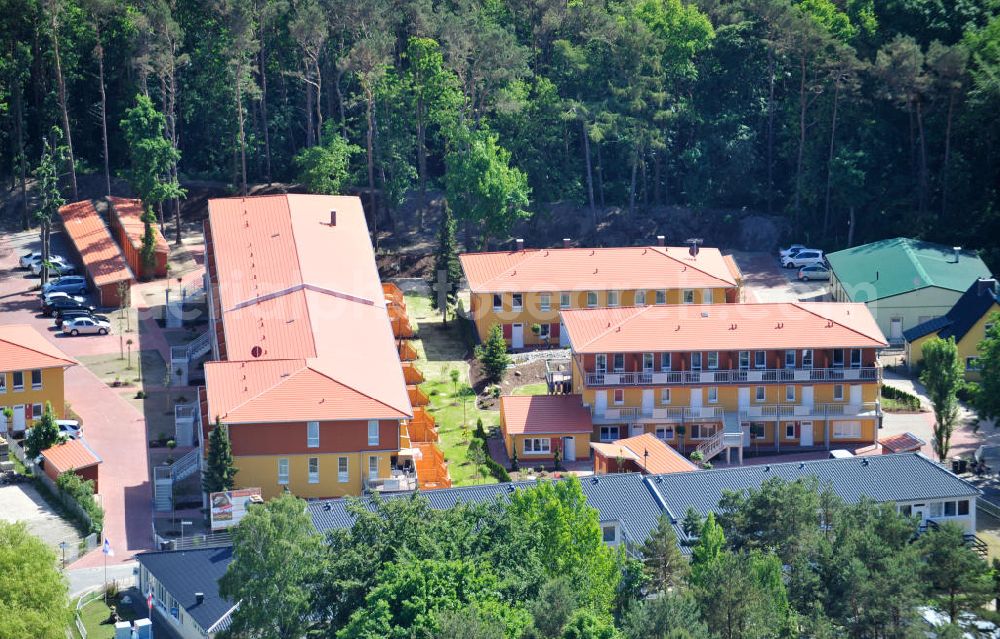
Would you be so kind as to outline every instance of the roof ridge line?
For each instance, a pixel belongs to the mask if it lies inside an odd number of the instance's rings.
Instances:
[[[909,238],[901,238],[901,243],[903,246],[904,251],[918,273],[921,277],[924,283],[924,287],[931,286],[936,286],[935,282],[929,275],[916,255],[911,244],[912,240]]]
[[[817,302],[806,302],[797,301],[793,302],[787,302],[813,316],[829,321],[849,331],[867,338],[870,339],[875,339],[874,337],[834,319],[820,314],[808,308],[801,306],[804,304],[817,304]],[[849,302],[846,304],[864,305],[864,303],[856,302]],[[831,302],[818,302],[825,304]]]
[[[525,253],[524,257],[515,264],[482,283],[485,285],[489,284],[497,280],[522,264],[532,257],[537,255],[542,251],[539,249],[525,249],[521,251],[512,251],[515,253]],[[510,252],[497,251],[492,254],[509,254]],[[531,255],[526,254],[531,250]]]
[[[653,249],[657,253],[677,264],[682,265],[686,267],[690,266],[695,270],[705,275],[721,282],[724,282],[728,284],[736,285],[736,281],[730,282],[724,280],[700,267],[689,265],[681,259],[671,256],[666,249],[671,247],[650,246],[649,248]],[[723,257],[721,251],[719,250],[720,257]]]

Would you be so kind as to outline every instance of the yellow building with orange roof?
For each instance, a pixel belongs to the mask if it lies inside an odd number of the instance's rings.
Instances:
[[[500,325],[509,346],[514,349],[544,345],[568,346],[568,340],[559,313],[571,309],[707,303],[731,303],[739,301],[742,275],[734,260],[714,248],[701,248],[694,256],[688,247],[666,247],[660,235],[658,246],[583,248],[525,249],[521,239],[515,251],[461,254],[459,258],[471,293],[469,310],[480,339],[485,340],[494,325]]]
[[[50,402],[56,415],[61,418],[65,415],[64,374],[68,367],[76,365],[75,360],[53,345],[33,327],[26,325],[0,325],[0,435],[9,432],[20,433],[30,427],[34,420],[41,417],[46,403]],[[5,408],[11,411],[11,420],[7,418]]]

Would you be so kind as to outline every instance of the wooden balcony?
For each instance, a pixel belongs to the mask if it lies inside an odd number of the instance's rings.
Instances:
[[[415,333],[411,325],[405,310],[395,306],[391,306],[387,309],[394,337],[398,339],[408,339],[414,337]]]
[[[585,382],[587,386],[645,386],[668,385],[707,385],[801,382],[880,382],[882,378],[881,367],[864,367],[860,368],[801,368],[712,370],[690,371],[598,372],[585,372]]]
[[[439,434],[436,428],[434,417],[423,408],[413,408],[414,415],[408,424],[409,437],[410,441],[413,445],[420,443],[437,442],[439,439]]]
[[[395,284],[391,282],[382,282],[382,288],[385,302],[401,306],[405,312],[406,308],[404,295],[400,288]]]
[[[416,469],[419,486],[421,490],[429,490],[452,487],[452,483],[444,457],[437,445],[429,442],[415,444],[422,454],[416,461]]]
[[[402,368],[406,385],[412,385],[414,386],[423,383],[425,379],[421,371],[412,363],[406,362],[402,364]]]
[[[411,386],[407,385],[407,390],[412,407],[421,407],[429,405],[429,397],[417,386]]]
[[[418,354],[415,348],[408,341],[397,341],[397,349],[401,362],[411,362],[418,359]]]

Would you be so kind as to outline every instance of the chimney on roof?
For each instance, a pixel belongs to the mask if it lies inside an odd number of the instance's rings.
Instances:
[[[656,236],[657,242],[657,246],[662,247],[666,246],[665,245],[665,235],[658,235]]]
[[[331,209],[330,212],[330,226],[332,227],[336,226],[337,220],[337,212],[335,209]]]
[[[571,244],[571,239],[569,238],[563,238],[562,242],[563,244],[563,248],[570,248]]]
[[[955,246],[953,247],[954,259],[954,263],[959,263],[960,259],[960,255],[962,248],[961,246]]]
[[[195,592],[195,601],[196,605],[200,605],[204,603],[204,593],[202,592]]]
[[[977,281],[977,293],[979,297],[987,294],[996,294],[997,288],[997,280],[994,278],[979,278]]]
[[[524,249],[524,242],[523,238],[518,238],[515,240],[516,244],[516,250],[519,251],[523,251]]]

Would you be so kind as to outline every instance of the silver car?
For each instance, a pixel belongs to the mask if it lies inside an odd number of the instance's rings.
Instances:
[[[50,272],[63,273],[67,272],[73,269],[72,265],[64,258],[57,255],[52,255],[49,260]],[[32,262],[30,267],[33,275],[40,275],[44,262],[40,259]]]
[[[821,264],[813,264],[800,268],[798,274],[799,281],[822,280],[830,280],[830,269]]]
[[[105,335],[109,333],[110,329],[110,322],[99,320],[92,317],[77,317],[63,323],[62,332],[73,336],[84,334],[94,334]]]

